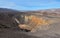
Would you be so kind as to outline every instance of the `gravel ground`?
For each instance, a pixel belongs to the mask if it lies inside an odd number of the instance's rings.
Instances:
[[[51,24],[50,27],[51,25],[50,29],[46,30],[40,30],[36,32],[33,33],[29,32],[20,31],[19,29],[15,28],[11,27],[13,28],[0,28],[0,38],[60,38],[60,18],[58,19],[54,19],[53,18],[54,22],[56,21],[56,23]],[[8,26],[9,26],[9,25],[8,24]]]
[[[23,32],[15,30],[8,29],[4,29],[0,31],[0,38],[39,38],[34,36],[30,36],[28,35],[23,33]]]
[[[53,24],[53,25],[50,30],[47,30],[47,31],[38,31],[38,32],[31,33],[31,32],[23,32],[23,31],[21,31],[16,28],[16,29],[15,28],[5,28],[5,29],[0,29],[0,38],[60,38],[60,31],[59,30],[60,25],[59,24],[56,26],[56,24]],[[54,29],[54,28],[56,28]],[[57,29],[55,30],[55,29]],[[55,27],[54,26],[55,26]],[[53,28],[52,28],[53,27]]]
[[[19,29],[15,28],[0,28],[0,38],[60,38],[60,22],[59,22],[52,24],[49,30],[43,31],[41,30],[33,33],[29,32],[20,31]]]

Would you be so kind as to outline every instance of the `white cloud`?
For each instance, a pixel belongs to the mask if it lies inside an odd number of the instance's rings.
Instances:
[[[38,1],[39,0],[35,1],[27,1],[21,4],[24,4],[29,7],[29,6],[33,7],[31,6],[44,6],[51,5],[60,4],[60,2],[59,2],[55,0],[44,0]]]
[[[34,1],[34,0],[26,0],[26,1],[25,0],[16,0],[16,1],[12,1],[12,0],[11,1],[7,1],[7,0],[0,0],[0,7],[2,7],[2,8],[12,8],[12,9],[24,9],[25,11],[26,9],[35,9],[36,8],[36,9],[39,9],[41,7],[41,8],[44,8],[45,7],[45,8],[48,8],[49,6],[51,6],[51,5],[57,5],[57,4],[60,4],[60,2],[57,1],[55,0],[36,0]],[[19,3],[18,2],[19,2]],[[46,7],[45,6],[46,6]],[[47,7],[48,6],[48,7]]]
[[[0,8],[6,8],[17,9],[25,9],[27,8],[21,5],[18,5],[14,2],[2,0],[0,0]]]
[[[0,0],[0,6],[9,6],[9,7],[17,5],[13,2],[5,1]]]

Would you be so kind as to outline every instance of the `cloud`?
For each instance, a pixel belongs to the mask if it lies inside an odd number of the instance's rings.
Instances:
[[[18,10],[21,9],[25,9],[27,8],[21,5],[18,5],[14,2],[4,0],[0,0],[0,8],[7,8],[18,9]]]
[[[2,1],[0,0],[0,6],[14,6],[16,4],[14,2],[4,1]]]
[[[29,10],[40,9],[41,8],[42,9],[46,8],[57,7],[55,6],[59,7],[60,2],[56,0],[0,0],[0,7],[5,8],[9,8],[21,10]]]
[[[60,2],[59,2],[55,0],[37,0],[33,1],[32,0],[28,1],[24,1],[26,2],[22,1],[20,1],[24,3],[20,3],[23,5],[27,7],[35,7],[44,6],[53,5],[60,4]]]

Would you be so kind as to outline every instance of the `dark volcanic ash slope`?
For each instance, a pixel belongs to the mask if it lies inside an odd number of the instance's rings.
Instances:
[[[60,38],[60,9],[51,9],[45,10],[31,11],[24,11],[26,12],[22,11],[22,12],[10,9],[2,8],[0,8],[0,38]],[[14,21],[13,17],[15,17],[17,15],[22,15],[20,14],[25,14],[29,15],[30,14],[34,15],[38,15],[45,18],[46,20],[46,18],[53,19],[56,23],[51,24],[51,28],[49,30],[43,31],[41,30],[37,32],[33,33],[29,32],[21,31],[18,29],[17,30],[18,27],[17,26],[18,24]]]
[[[18,28],[17,25],[18,25],[14,19],[12,18],[15,17],[17,15],[21,15],[23,12],[18,11],[10,9],[4,8],[0,8],[0,38],[37,38],[39,37],[31,36],[30,36],[21,32]]]
[[[13,17],[18,14],[21,14],[21,12],[15,10],[4,8],[0,8],[0,27],[7,27],[5,26],[10,27],[16,26],[16,22],[14,21]]]

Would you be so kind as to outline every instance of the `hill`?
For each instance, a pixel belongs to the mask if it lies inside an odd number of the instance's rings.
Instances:
[[[0,38],[60,38],[60,9],[50,9],[42,10],[28,11],[21,11],[10,9],[4,8],[0,8]],[[15,19],[16,17],[20,23],[24,24],[26,19],[25,16],[28,16],[26,17],[31,16],[35,16],[41,18],[45,19],[44,20],[43,22],[46,20],[52,20],[54,22],[50,22],[53,24],[50,24],[48,28],[51,28],[47,30],[42,30],[38,29],[37,32],[32,33],[30,32],[25,31],[27,30],[22,30],[17,26],[19,25]],[[42,29],[45,29],[47,27],[42,27]],[[38,20],[34,20],[33,22],[37,21]],[[38,21],[39,23],[39,20]],[[40,21],[41,21],[41,20],[40,19]],[[28,22],[28,24],[29,24],[29,23]]]

